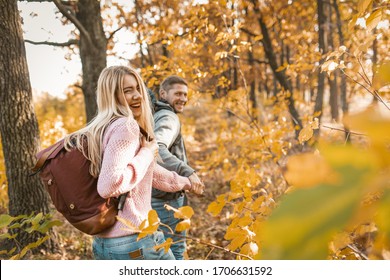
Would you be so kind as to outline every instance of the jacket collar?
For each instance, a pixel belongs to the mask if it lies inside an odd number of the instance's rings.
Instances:
[[[155,104],[155,112],[157,112],[164,109],[167,110],[171,111],[175,113],[175,112],[171,105],[164,99],[162,99],[158,100]]]

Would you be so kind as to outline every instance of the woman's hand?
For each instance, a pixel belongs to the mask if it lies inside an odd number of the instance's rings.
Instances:
[[[156,140],[148,141],[144,138],[146,137],[142,137],[142,139],[141,146],[147,148],[151,150],[155,158],[158,154],[159,147]]]

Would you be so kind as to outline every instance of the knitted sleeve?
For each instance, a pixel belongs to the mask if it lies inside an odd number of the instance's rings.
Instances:
[[[98,180],[97,189],[100,195],[104,198],[111,197],[115,197],[127,192],[134,188],[144,177],[154,158],[153,154],[151,150],[140,146],[139,128],[135,120],[129,120],[125,118],[121,118],[111,124],[106,133],[105,138],[106,145],[104,147],[103,159],[101,169]]]
[[[155,166],[153,174],[153,184],[152,182],[153,187],[163,191],[170,192],[176,192],[185,189],[189,189],[191,185],[190,181],[187,177],[183,177],[172,171],[169,171],[166,169],[157,164],[155,164]]]

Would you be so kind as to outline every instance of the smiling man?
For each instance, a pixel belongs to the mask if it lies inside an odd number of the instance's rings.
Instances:
[[[170,171],[174,171],[180,175],[189,178],[193,187],[197,188],[199,193],[203,193],[204,185],[195,172],[188,164],[185,146],[181,133],[181,125],[177,114],[182,113],[187,102],[188,88],[187,82],[183,78],[173,75],[168,77],[161,83],[159,93],[159,100],[155,104],[155,111],[154,115],[155,127],[154,131],[157,142],[159,146],[159,153],[162,160],[159,164]],[[181,220],[174,217],[174,212],[165,209],[163,205],[167,204],[175,208],[179,208],[187,205],[187,199],[184,191],[173,193],[167,193],[153,188],[152,195],[152,208],[156,210],[162,223],[168,225],[173,231]],[[177,260],[182,259],[186,248],[185,237],[185,232],[176,232],[174,236],[165,233],[165,238],[171,237],[174,242],[170,247]],[[165,226],[160,229],[165,232],[169,231]]]

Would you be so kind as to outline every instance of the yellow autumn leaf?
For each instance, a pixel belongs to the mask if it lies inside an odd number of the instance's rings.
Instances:
[[[180,232],[184,231],[190,228],[191,224],[191,223],[190,219],[186,219],[178,223],[175,229],[175,231]]]
[[[141,231],[149,226],[148,220],[144,219],[146,220],[142,221],[139,227],[139,231],[140,229]]]
[[[287,68],[288,68],[288,64],[286,63],[282,64],[284,65],[279,66],[276,70],[276,72],[278,72],[282,71]]]
[[[375,28],[381,20],[382,16],[382,10],[380,9],[377,10],[371,13],[371,14],[366,20],[366,24],[368,32],[369,31]]]
[[[193,216],[194,212],[192,208],[193,207],[187,206],[183,206],[185,207],[181,207],[174,213],[174,217],[178,219],[189,219]]]
[[[353,31],[354,28],[359,17],[357,14],[356,15],[355,14],[349,22],[348,25],[348,29],[350,32]]]
[[[167,253],[169,250],[173,242],[172,238],[167,238],[165,242],[159,245],[153,247],[157,251],[162,248],[164,248],[164,252]]]
[[[360,14],[364,13],[367,9],[373,0],[359,0],[358,2],[357,9],[359,13]]]
[[[313,135],[313,130],[311,126],[310,125],[305,127],[299,132],[299,134],[298,139],[301,144],[309,140]]]
[[[222,210],[224,207],[226,203],[225,199],[225,195],[221,195],[217,197],[217,200],[209,204],[208,208],[207,209],[207,213],[208,211],[211,215],[215,216],[219,215]]]
[[[150,234],[152,234],[157,231],[158,228],[160,223],[157,212],[154,210],[150,210],[148,213],[148,219],[143,221],[139,227],[139,234],[137,238],[137,241]]]
[[[187,206],[181,207],[178,209],[167,204],[165,204],[164,207],[169,211],[173,211],[174,213],[174,217],[178,219],[189,219],[193,216],[194,212],[192,208],[193,207]]]
[[[149,225],[155,225],[159,223],[160,221],[160,220],[156,211],[152,209],[148,213],[148,219]]]
[[[352,239],[349,233],[345,232],[341,232],[341,233],[335,235],[332,242],[335,250],[341,250],[343,249],[348,245],[352,243]]]
[[[310,122],[310,124],[313,130],[314,129],[319,129],[319,120],[318,118],[314,118],[314,120]]]
[[[238,219],[237,223],[240,227],[244,227],[249,225],[252,221],[252,218],[248,216],[244,216],[244,217]]]
[[[375,74],[373,78],[373,87],[378,90],[390,84],[390,61],[387,61],[378,66],[378,69]]]
[[[228,249],[232,251],[236,250],[236,249],[241,247],[247,240],[247,235],[243,234],[241,234],[234,237],[231,242],[227,247]]]
[[[336,61],[332,60],[327,60],[329,61],[324,62],[322,66],[321,67],[321,71],[323,71],[327,72],[328,75],[337,69],[339,65]]]
[[[148,235],[152,234],[157,231],[157,230],[159,226],[159,224],[154,224],[156,225],[150,225],[147,227],[143,229],[140,232],[137,238],[137,242],[138,241]]]
[[[224,237],[226,240],[230,240],[239,235],[245,235],[245,233],[241,228],[232,226],[229,226],[226,232]]]
[[[251,208],[254,212],[257,212],[260,208],[265,200],[265,197],[263,196],[259,196],[261,197],[256,198],[256,200],[252,203]]]
[[[240,253],[246,255],[250,256],[254,256],[258,254],[259,253],[259,249],[258,245],[254,242],[250,242],[245,244],[241,247]]]

